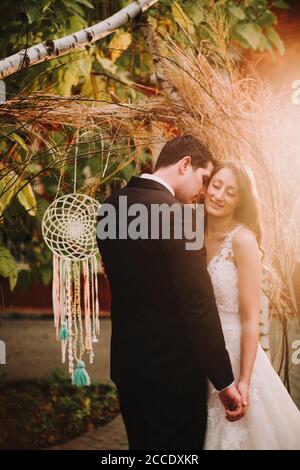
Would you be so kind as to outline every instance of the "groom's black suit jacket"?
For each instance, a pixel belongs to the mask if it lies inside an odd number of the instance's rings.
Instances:
[[[228,354],[225,345],[210,278],[206,268],[203,256],[200,250],[185,250],[185,240],[117,239],[98,240],[98,244],[111,289],[111,316],[112,326],[111,349],[111,378],[117,385],[129,390],[155,392],[176,392],[186,391],[198,385],[206,386],[207,376],[219,391],[234,381]],[[145,204],[149,209],[152,203],[172,205],[179,202],[164,186],[157,182],[144,178],[133,177],[125,188],[106,199],[105,203],[111,203],[116,208],[118,233],[119,196],[127,196],[128,207],[136,203]]]

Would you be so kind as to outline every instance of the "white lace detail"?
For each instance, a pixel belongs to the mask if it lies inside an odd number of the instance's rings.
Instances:
[[[241,326],[239,316],[238,289],[238,283],[237,270],[234,262],[232,244],[234,236],[240,227],[239,225],[230,231],[214,257],[213,257],[208,265],[208,270],[211,277],[217,305],[222,325],[227,348],[230,353],[232,365],[239,363],[240,359],[240,348]],[[248,432],[242,421],[232,423],[226,420],[223,406],[220,401],[218,393],[211,383],[209,383],[208,418],[208,426],[206,440],[206,448],[223,450],[230,449],[239,449],[243,447],[243,442],[246,442],[248,438]]]
[[[300,449],[300,413],[287,392],[260,345],[259,345],[251,379],[250,392],[250,405],[245,416],[240,421],[230,422],[225,419],[225,413],[217,391],[211,383],[208,384],[208,418],[205,444],[204,449],[223,450],[286,449]],[[239,378],[241,352],[240,348],[241,340],[241,325],[239,311],[238,275],[233,255],[232,243],[236,232],[243,226],[239,224],[228,234],[218,251],[207,266],[212,282],[227,349],[230,357],[235,379]]]
[[[238,282],[236,266],[233,261],[233,255],[232,242],[235,234],[242,225],[237,225],[234,229],[230,231],[216,254],[211,260],[207,268],[211,277],[218,309],[220,314],[223,312],[233,313],[238,315],[239,310],[238,299]]]

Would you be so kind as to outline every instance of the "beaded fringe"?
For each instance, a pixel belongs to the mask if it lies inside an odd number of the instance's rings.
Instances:
[[[97,262],[96,255],[81,261],[75,261],[60,257],[54,254],[53,259],[53,281],[52,292],[54,316],[54,324],[56,331],[56,337],[61,342],[62,358],[62,363],[68,362],[69,371],[74,384],[74,372],[79,373],[75,368],[74,361],[78,364],[82,364],[82,358],[85,352],[89,357],[89,362],[92,363],[94,356],[93,344],[97,342],[100,331],[97,268]],[[83,288],[81,293],[80,273],[83,273]],[[80,298],[83,291],[83,299]]]

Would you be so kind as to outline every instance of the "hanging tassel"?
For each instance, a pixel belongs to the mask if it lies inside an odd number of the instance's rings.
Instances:
[[[66,309],[65,302],[65,265],[64,260],[61,256],[59,260],[60,268],[59,275],[60,291],[60,324],[62,325],[65,320],[65,307]]]
[[[71,260],[68,260],[67,269],[66,287],[67,291],[66,301],[67,305],[67,320],[66,318],[67,326],[67,330],[69,335],[68,338],[68,355],[69,371],[72,377],[74,370],[73,358],[72,343],[73,330],[72,329],[73,326],[72,323],[72,279]]]
[[[96,317],[96,333],[99,334],[100,332],[100,322],[99,317]]]
[[[72,380],[72,384],[77,386],[80,387],[90,385],[91,381],[89,376],[86,370],[85,369],[85,364],[83,361],[79,360],[77,363],[76,368],[73,374]]]
[[[95,296],[95,288],[96,290],[95,283],[96,283],[95,276],[95,267],[94,258],[96,257],[92,257],[91,262],[91,282],[92,302],[92,343],[97,343],[98,341],[96,333],[96,315]]]
[[[59,337],[61,341],[65,341],[69,339],[70,335],[68,328],[67,323],[65,320],[61,325]]]
[[[84,297],[85,319],[85,343],[84,343],[86,351],[92,351],[92,329],[91,320],[90,297],[90,281],[89,264],[89,260],[83,260],[82,264],[83,268],[84,286]]]
[[[53,306],[54,320],[54,325],[56,329],[56,337],[58,340],[59,334],[59,330],[60,312],[61,308],[60,301],[60,268],[59,270],[60,264],[59,257],[55,254],[54,253],[53,260],[53,270],[52,293]]]
[[[62,364],[64,364],[66,360],[66,355],[67,343],[69,342],[65,341],[63,341],[61,342],[62,348]]]
[[[98,289],[98,282],[97,271],[98,273],[97,264],[97,259],[95,255],[94,257],[94,265],[95,283],[95,304],[96,322],[96,335],[99,335],[100,333],[100,327],[99,312],[99,308]]]

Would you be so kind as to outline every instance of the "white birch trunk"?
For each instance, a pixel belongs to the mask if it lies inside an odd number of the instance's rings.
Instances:
[[[19,52],[0,61],[0,80],[13,74],[23,68],[26,68],[38,63],[62,56],[81,49],[110,34],[118,28],[148,9],[159,0],[136,0],[118,12],[107,19],[90,27],[84,29],[59,39],[53,40],[50,38],[45,42],[32,46],[26,50],[24,49]]]

